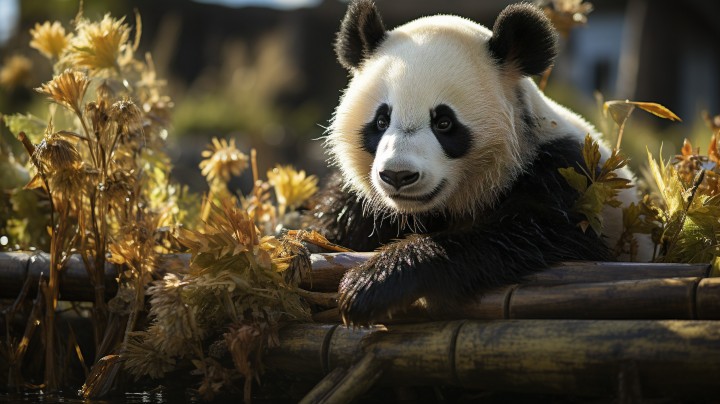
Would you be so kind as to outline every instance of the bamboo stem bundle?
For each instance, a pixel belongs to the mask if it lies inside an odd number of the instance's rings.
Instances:
[[[656,278],[694,277],[703,278],[708,277],[711,269],[710,264],[641,263],[618,262],[566,262],[535,273],[526,278],[527,283],[553,284],[558,283],[601,282],[624,280],[635,280]],[[376,253],[370,253],[347,252],[345,253],[326,253],[312,254],[311,261],[313,270],[311,277],[300,286],[317,291],[335,291],[345,271],[366,261]]]
[[[416,307],[387,319],[383,322],[400,323],[449,319],[685,319],[701,319],[705,320],[720,319],[720,278],[664,278],[658,279],[624,280],[605,282],[554,284],[533,283],[509,286],[489,291],[458,307],[442,308],[433,308],[428,312]],[[314,314],[314,321],[339,323],[341,319],[336,308]]]
[[[31,288],[28,295],[32,296],[36,294],[38,281],[41,276],[47,278],[49,273],[50,263],[50,257],[47,253],[15,252],[0,253],[0,298],[15,298],[21,289],[27,277],[31,278]],[[59,276],[59,299],[74,301],[95,301],[95,292],[85,266],[80,255],[76,254],[70,257]],[[117,293],[117,283],[118,269],[114,264],[106,263],[105,268],[105,288],[104,293],[106,300],[112,298]],[[189,260],[189,254],[168,254],[163,256],[163,265],[179,265],[187,267]]]
[[[711,269],[709,264],[630,263],[624,262],[573,262],[561,264],[538,272],[526,278],[528,284],[578,283],[684,277],[707,278]],[[311,254],[312,273],[304,279],[300,286],[307,290],[336,292],[340,280],[345,272],[350,268],[363,263],[376,253],[368,253],[347,252]],[[0,297],[13,297],[21,288],[27,275],[37,279],[41,273],[47,275],[49,264],[49,256],[45,253],[11,252],[0,254]],[[65,300],[91,301],[94,297],[88,298],[86,294],[95,292],[85,290],[89,283],[84,265],[79,256],[75,255],[69,259],[60,281]],[[113,264],[107,264],[106,269],[106,287],[111,289],[105,296],[113,297],[116,289],[115,280],[118,271]],[[190,258],[189,254],[168,254],[163,257],[164,265],[178,265],[187,267]]]
[[[430,313],[416,308],[393,319],[394,323],[454,318],[477,319],[563,318],[582,319],[720,319],[720,278],[707,278],[711,267],[707,264],[651,264],[582,262],[562,264],[531,275],[524,284],[513,285],[490,291],[460,307],[446,308],[434,308]],[[326,307],[332,307],[332,297],[317,291],[336,291],[339,280],[347,269],[366,261],[373,253],[312,254],[312,272],[300,286],[313,291],[302,293],[314,296],[314,302]],[[0,297],[14,298],[21,289],[26,277],[32,278],[31,285],[36,288],[40,274],[48,274],[49,256],[43,253],[0,253]],[[93,301],[94,294],[82,261],[78,256],[72,256],[60,276],[60,298],[66,300]],[[118,268],[109,263],[106,267],[106,298],[111,298],[117,291],[116,279]],[[189,254],[164,255],[164,265],[188,266]],[[321,322],[340,322],[336,308],[315,314],[315,320]]]
[[[379,380],[383,373],[384,362],[378,360],[373,352],[369,352],[346,372],[343,368],[337,368],[327,376],[309,393],[303,399],[300,404],[318,404],[347,403],[366,392]]]
[[[355,361],[371,352],[384,370],[380,382],[394,386],[445,384],[474,389],[531,393],[554,393],[605,397],[620,394],[619,388],[639,391],[643,397],[715,397],[716,374],[720,374],[720,324],[713,321],[608,320],[604,321],[570,320],[518,320],[472,321],[457,321],[351,329],[341,326],[306,324],[287,326],[280,331],[280,346],[269,351],[265,363],[270,367],[315,380],[337,368],[349,368]]]

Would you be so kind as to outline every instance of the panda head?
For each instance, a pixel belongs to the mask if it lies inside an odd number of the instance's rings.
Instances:
[[[346,184],[365,198],[373,211],[394,214],[414,214],[436,212],[468,214],[493,203],[501,192],[509,186],[523,169],[526,145],[522,135],[522,118],[518,112],[519,83],[528,76],[540,74],[551,65],[556,54],[556,34],[547,18],[535,7],[525,4],[508,6],[498,17],[492,31],[469,20],[453,16],[423,17],[387,32],[372,0],[357,0],[350,3],[337,37],[335,48],[339,61],[353,76],[335,112],[326,141],[333,162],[340,168]]]

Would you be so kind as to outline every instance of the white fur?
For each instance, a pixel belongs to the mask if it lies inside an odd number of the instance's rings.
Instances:
[[[587,121],[546,97],[529,78],[523,78],[500,70],[488,53],[486,43],[492,34],[490,30],[467,19],[453,16],[433,16],[414,20],[391,31],[372,56],[353,72],[353,76],[335,112],[326,143],[347,184],[369,200],[373,211],[385,212],[391,215],[413,213],[444,208],[452,214],[477,214],[476,208],[490,205],[521,174],[525,164],[533,158],[522,136],[518,108],[514,103],[518,86],[524,91],[527,106],[540,120],[540,129],[534,134],[542,144],[574,132],[581,140],[587,132],[602,144],[601,153],[606,159],[610,150],[602,141],[599,134]],[[460,122],[471,128],[474,135],[471,151],[459,159],[447,159],[430,127],[429,111],[440,104],[446,104],[454,110]],[[362,150],[361,128],[373,119],[378,106],[385,103],[392,107],[390,126],[382,137],[375,157]],[[418,171],[421,179],[411,185],[397,190],[380,179],[379,172],[386,169]],[[614,246],[622,230],[621,210],[609,208],[605,210],[605,230],[609,246]],[[429,203],[393,199],[393,195],[417,196],[429,193],[443,180],[449,182],[442,192]],[[626,204],[637,200],[635,190],[622,191],[620,198]],[[642,259],[649,259],[647,246],[642,245]],[[634,180],[629,170],[623,169],[621,175]]]
[[[483,44],[492,35],[489,30],[466,19],[452,16],[435,16],[418,19],[393,30],[372,57],[356,71],[336,110],[327,143],[348,184],[373,202],[375,210],[385,210],[396,213],[411,213],[445,206],[453,213],[465,213],[474,208],[467,201],[477,201],[476,205],[490,205],[508,185],[501,178],[514,179],[519,173],[520,145],[515,136],[490,136],[494,134],[515,133],[512,104],[508,100],[500,72],[490,61]],[[408,188],[409,195],[419,195],[434,188],[442,178],[451,180],[442,193],[429,204],[422,205],[393,201],[378,183],[376,166],[370,153],[359,153],[360,143],[359,129],[373,118],[377,108],[382,102],[393,106],[391,126],[383,137],[394,136],[393,151],[399,159],[407,159],[412,153],[419,153],[417,159],[434,164],[423,171],[429,173],[416,186],[417,194]],[[454,109],[459,120],[481,135],[474,140],[473,149],[464,160],[446,159],[429,126],[429,111],[442,102]],[[378,157],[390,161],[394,158],[379,150]],[[479,181],[483,186],[465,186]]]

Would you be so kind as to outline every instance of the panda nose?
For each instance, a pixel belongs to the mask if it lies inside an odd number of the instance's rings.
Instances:
[[[384,170],[379,173],[380,178],[385,182],[391,185],[398,190],[404,186],[410,185],[416,182],[419,178],[419,172],[404,171],[406,170],[400,171]]]

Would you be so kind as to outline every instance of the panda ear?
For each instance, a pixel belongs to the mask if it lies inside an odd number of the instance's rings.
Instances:
[[[488,40],[489,53],[505,68],[527,76],[540,74],[551,66],[557,54],[557,34],[551,23],[541,10],[534,6],[520,3],[506,7],[500,14],[494,24],[492,37]]]
[[[373,1],[369,0],[353,0],[349,5],[338,32],[335,44],[335,51],[341,65],[350,71],[356,69],[364,59],[371,55],[384,39],[386,35],[385,27]]]

